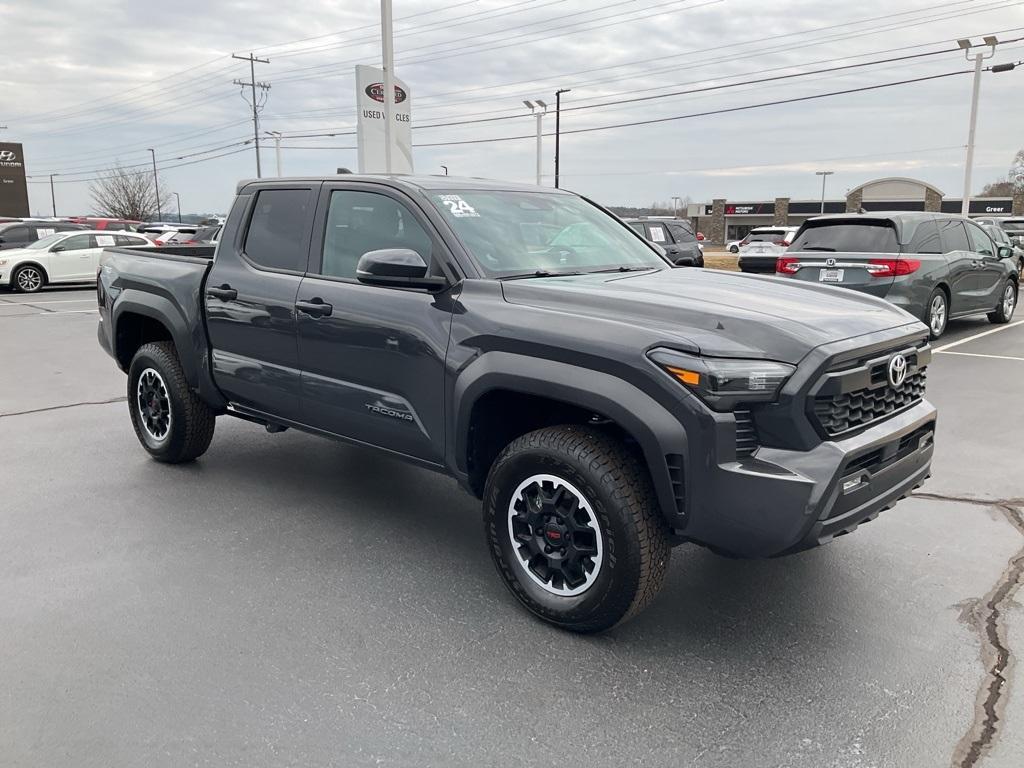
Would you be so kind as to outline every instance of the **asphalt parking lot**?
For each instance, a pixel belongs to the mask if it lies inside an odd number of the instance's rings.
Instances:
[[[137,444],[124,405],[124,377],[96,344],[93,290],[48,290],[35,298],[0,293],[0,447],[0,763],[12,766],[480,766],[874,766],[1024,766],[1024,665],[1013,662],[1024,647],[1024,613],[1012,594],[1024,568],[1023,440],[1024,320],[997,328],[983,319],[952,322],[929,371],[929,397],[941,409],[934,472],[922,493],[827,547],[778,561],[733,561],[690,546],[674,550],[668,583],[654,605],[637,619],[601,637],[576,637],[543,625],[518,608],[497,579],[483,543],[478,504],[446,479],[377,455],[292,432],[274,435],[240,420],[220,419],[210,452],[192,466],[155,464]]]

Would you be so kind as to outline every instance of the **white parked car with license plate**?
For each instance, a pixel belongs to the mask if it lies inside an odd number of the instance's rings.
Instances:
[[[144,235],[125,232],[76,230],[64,232],[58,232],[38,240],[26,247],[0,251],[0,287],[7,287],[17,291],[29,293],[38,291],[47,284],[95,282],[101,253],[104,247],[123,246],[148,246],[153,244]]]

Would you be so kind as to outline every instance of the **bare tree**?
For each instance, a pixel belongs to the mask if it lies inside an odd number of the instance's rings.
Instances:
[[[170,206],[170,197],[162,196],[158,207],[153,175],[145,170],[129,170],[118,165],[103,174],[101,178],[91,183],[89,192],[92,198],[94,213],[99,216],[143,221],[155,219],[158,211],[168,211]],[[159,186],[166,188],[162,178]]]
[[[981,197],[1008,197],[1013,195],[1014,189],[1014,181],[1004,180],[985,184],[980,194]]]
[[[1009,169],[1008,176],[1003,179],[985,184],[979,196],[986,197],[1008,197],[1013,195],[1016,188],[1024,188],[1024,149],[1020,149],[1016,153]]]

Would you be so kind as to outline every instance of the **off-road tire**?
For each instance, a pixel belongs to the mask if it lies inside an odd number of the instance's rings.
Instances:
[[[156,460],[172,464],[190,462],[205,453],[211,442],[215,427],[215,414],[189,387],[172,342],[145,343],[134,355],[128,371],[128,407],[133,426],[140,443]],[[145,426],[139,402],[139,379],[146,370],[155,370],[166,390],[170,419],[166,434],[162,439],[155,439]]]
[[[495,565],[508,590],[534,615],[561,628],[583,633],[606,631],[636,614],[652,601],[664,582],[670,559],[669,531],[659,511],[652,483],[644,465],[621,442],[596,429],[577,425],[565,425],[540,429],[517,438],[504,449],[492,465],[485,485],[483,506],[486,539]],[[516,553],[508,523],[511,498],[521,483],[538,474],[557,476],[580,491],[595,514],[604,545],[604,556],[591,585],[581,594],[567,597],[550,593],[531,579]]]
[[[1013,317],[1019,295],[1018,284],[1011,279],[1006,281],[999,294],[999,302],[995,310],[987,315],[989,321],[994,324],[1005,324],[1010,322]],[[1006,292],[1012,289],[1013,293],[1013,299],[1011,304],[1007,306],[1007,296]]]

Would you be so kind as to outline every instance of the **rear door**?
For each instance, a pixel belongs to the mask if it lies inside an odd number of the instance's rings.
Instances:
[[[977,256],[973,253],[963,221],[957,218],[939,219],[939,229],[942,242],[943,251],[947,261],[949,272],[948,281],[950,289],[950,315],[977,310],[981,305],[976,286],[978,282],[976,271],[980,268]]]
[[[449,294],[365,285],[355,278],[358,259],[368,251],[400,247],[416,251],[431,268],[431,274],[442,275],[451,257],[417,204],[386,186],[351,183],[324,183],[318,208],[309,271],[299,290],[298,327],[304,421],[315,428],[436,464],[441,463],[444,453],[444,367],[452,310]]]
[[[318,184],[281,184],[266,184],[253,193],[238,195],[228,221],[238,222],[228,230],[228,238],[222,243],[205,284],[205,303],[214,381],[230,401],[241,408],[292,421],[301,421],[300,386],[295,306],[299,286],[306,268]]]

